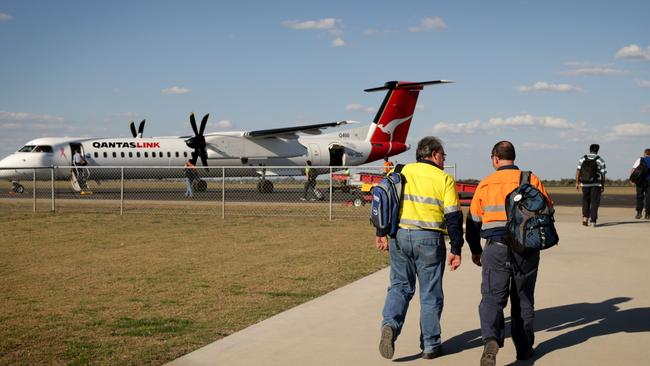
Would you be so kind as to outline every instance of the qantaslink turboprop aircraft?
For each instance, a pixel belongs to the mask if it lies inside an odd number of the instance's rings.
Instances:
[[[313,166],[357,166],[402,153],[410,148],[406,141],[419,93],[426,85],[451,83],[445,80],[419,82],[389,81],[381,87],[366,89],[365,92],[388,91],[372,123],[367,125],[332,133],[323,134],[321,130],[357,122],[343,121],[263,130],[204,133],[209,114],[205,114],[198,127],[193,114],[189,116],[194,136],[156,137],[146,138],[142,136],[145,121],[140,122],[139,130],[131,123],[132,138],[93,138],[47,137],[35,139],[28,142],[16,152],[0,160],[0,178],[13,182],[12,191],[22,193],[24,189],[19,180],[32,180],[34,173],[30,168],[54,167],[54,177],[58,180],[70,180],[74,190],[81,190],[72,166],[74,152],[79,150],[87,163],[87,168],[98,167],[152,167],[152,169],[126,169],[124,179],[162,178],[179,178],[183,176],[180,169],[167,169],[163,167],[181,167],[190,159],[195,164],[199,159],[204,166],[255,166],[261,169],[250,169],[250,174],[261,178],[257,188],[263,192],[272,192],[274,184],[265,175],[293,175],[302,174],[301,170],[281,168],[305,166],[307,160],[311,161]],[[85,169],[90,175],[83,178],[92,180],[113,179],[120,175],[119,168],[111,169]],[[36,169],[36,180],[50,180],[52,175],[51,169]],[[202,177],[220,177],[222,169],[213,169],[202,173]],[[232,170],[233,175],[241,176],[243,170]],[[205,181],[201,181],[198,190],[205,190]]]

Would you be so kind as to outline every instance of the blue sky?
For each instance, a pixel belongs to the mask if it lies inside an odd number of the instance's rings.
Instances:
[[[211,113],[208,131],[261,129],[342,120],[370,121],[383,96],[379,93],[363,93],[363,89],[382,85],[387,80],[420,81],[442,79],[455,80],[455,84],[429,87],[421,93],[408,140],[414,145],[424,135],[437,135],[445,144],[449,163],[457,163],[459,178],[481,178],[491,172],[489,156],[493,143],[506,138],[516,145],[519,165],[549,179],[574,176],[577,161],[591,143],[599,143],[611,178],[626,177],[634,160],[650,145],[650,1],[413,1],[245,1],[38,1],[0,0],[0,155],[7,155],[29,140],[40,136],[130,136],[128,121],[147,118],[146,136],[191,134],[187,115]],[[401,163],[413,160],[414,149],[395,158]]]

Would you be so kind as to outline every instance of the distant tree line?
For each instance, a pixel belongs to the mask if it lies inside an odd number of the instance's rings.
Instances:
[[[550,187],[556,187],[575,186],[575,178],[564,178],[557,180],[542,180],[544,185]],[[627,179],[606,179],[605,186],[616,187],[621,187],[630,186],[633,184]],[[474,179],[463,179],[458,181],[458,183],[473,184],[478,184],[480,180]]]

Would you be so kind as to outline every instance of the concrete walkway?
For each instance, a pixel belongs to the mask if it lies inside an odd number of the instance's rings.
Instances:
[[[536,292],[536,352],[534,360],[515,362],[515,352],[511,340],[507,339],[497,358],[497,364],[578,365],[650,365],[650,221],[633,220],[633,209],[601,208],[599,227],[593,228],[580,226],[580,208],[557,207],[556,218],[561,240],[558,247],[543,252]],[[388,282],[388,268],[210,344],[170,363],[175,366],[222,365],[386,365],[404,362],[415,365],[478,365],[482,350],[478,317],[480,269],[469,260],[469,249],[465,246],[462,267],[453,273],[446,269],[444,284],[446,298],[442,321],[444,355],[434,360],[419,359],[419,306],[417,297],[413,299],[403,331],[396,344],[394,360],[383,359],[378,352],[380,315]],[[358,243],[372,248],[372,238],[367,238],[367,243]]]

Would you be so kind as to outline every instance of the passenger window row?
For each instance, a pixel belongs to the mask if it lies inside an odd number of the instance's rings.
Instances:
[[[128,157],[131,158],[135,157],[138,158],[144,157],[145,158],[149,158],[149,152],[146,151],[142,153],[138,151],[134,153],[132,152],[128,152]],[[151,157],[154,158],[158,157],[161,158],[165,158],[165,152],[159,152],[151,151]],[[188,157],[188,153],[189,152],[186,151],[182,152],[182,157],[186,158]],[[126,158],[127,154],[124,152],[120,152],[120,158]],[[172,158],[172,152],[166,152],[166,158]],[[118,156],[117,152],[112,152],[111,154],[113,158],[117,158]],[[94,152],[94,158],[99,158],[100,156],[99,152]],[[108,152],[102,152],[103,158],[108,158]],[[176,158],[180,158],[180,153],[175,151],[174,155]]]

